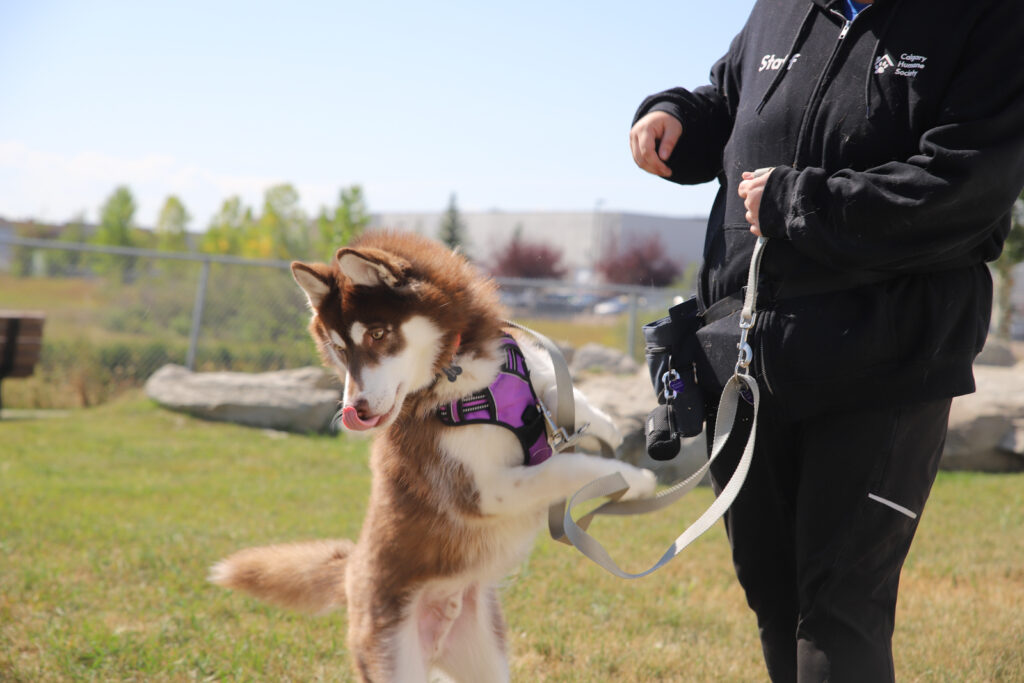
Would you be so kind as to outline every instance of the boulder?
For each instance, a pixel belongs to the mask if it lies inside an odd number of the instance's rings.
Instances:
[[[989,336],[982,351],[975,360],[976,365],[985,365],[1005,367],[1012,367],[1017,363],[1018,359],[1015,353],[1014,345],[1010,342]]]
[[[195,373],[182,366],[170,364],[162,367],[150,377],[145,386],[147,395],[162,406],[203,418],[277,430],[305,433],[331,431],[332,421],[339,407],[341,388],[337,378],[321,368],[312,367],[263,373],[217,372]]]
[[[573,353],[570,363],[570,370],[574,378],[580,377],[587,373],[609,373],[617,375],[631,375],[637,373],[638,363],[623,352],[597,344],[591,343],[581,347]]]
[[[657,404],[648,371],[644,369],[630,374],[588,373],[580,375],[574,383],[587,397],[591,403],[609,415],[624,437],[622,445],[617,449],[616,456],[623,460],[656,472],[660,483],[671,484],[688,476],[702,465],[707,459],[704,435],[683,440],[680,454],[672,460],[663,462],[650,459],[646,452],[646,441],[644,427],[648,414]]]
[[[980,364],[975,366],[977,392],[953,400],[946,443],[940,465],[941,469],[992,472],[1024,471],[1024,362],[1010,367]],[[689,475],[706,460],[706,443],[703,435],[683,440],[681,455],[666,463],[649,460],[645,447],[644,421],[656,402],[646,369],[628,375],[583,373],[574,382],[594,405],[610,415],[624,436],[624,441],[617,454],[621,459],[657,471],[661,483],[671,483]]]
[[[940,466],[944,469],[995,472],[1024,471],[1024,362],[1010,367],[978,364],[974,367],[977,389],[975,393],[954,399],[950,415],[949,430]]]

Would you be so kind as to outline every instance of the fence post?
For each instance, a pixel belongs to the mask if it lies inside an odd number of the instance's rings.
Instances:
[[[190,371],[194,371],[197,352],[198,341],[205,301],[210,265],[210,260],[203,259],[193,309],[189,346],[187,354],[186,365]]]
[[[627,353],[630,358],[635,358],[636,346],[636,333],[638,321],[638,309],[639,303],[638,298],[638,294],[634,292],[629,295],[629,317],[627,347]]]

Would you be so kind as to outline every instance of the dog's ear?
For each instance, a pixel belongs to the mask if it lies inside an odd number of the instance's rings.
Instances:
[[[354,285],[398,287],[404,284],[406,278],[405,272],[409,264],[404,260],[377,249],[355,249],[343,247],[336,252],[335,258],[339,271],[349,279]]]
[[[291,263],[291,272],[296,282],[305,293],[312,309],[316,310],[330,291],[331,281],[329,270],[323,264],[308,264],[296,261]]]

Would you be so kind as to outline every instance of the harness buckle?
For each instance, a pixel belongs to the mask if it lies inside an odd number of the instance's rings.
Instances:
[[[554,452],[559,453],[566,449],[574,447],[582,437],[585,431],[590,427],[590,423],[585,423],[570,436],[564,427],[559,427],[556,423],[551,413],[538,397],[537,406],[543,415],[550,434],[549,442]]]

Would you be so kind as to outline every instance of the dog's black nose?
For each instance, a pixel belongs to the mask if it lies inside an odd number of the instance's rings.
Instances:
[[[365,399],[359,399],[352,405],[356,410],[357,415],[364,420],[373,416],[368,403]]]

